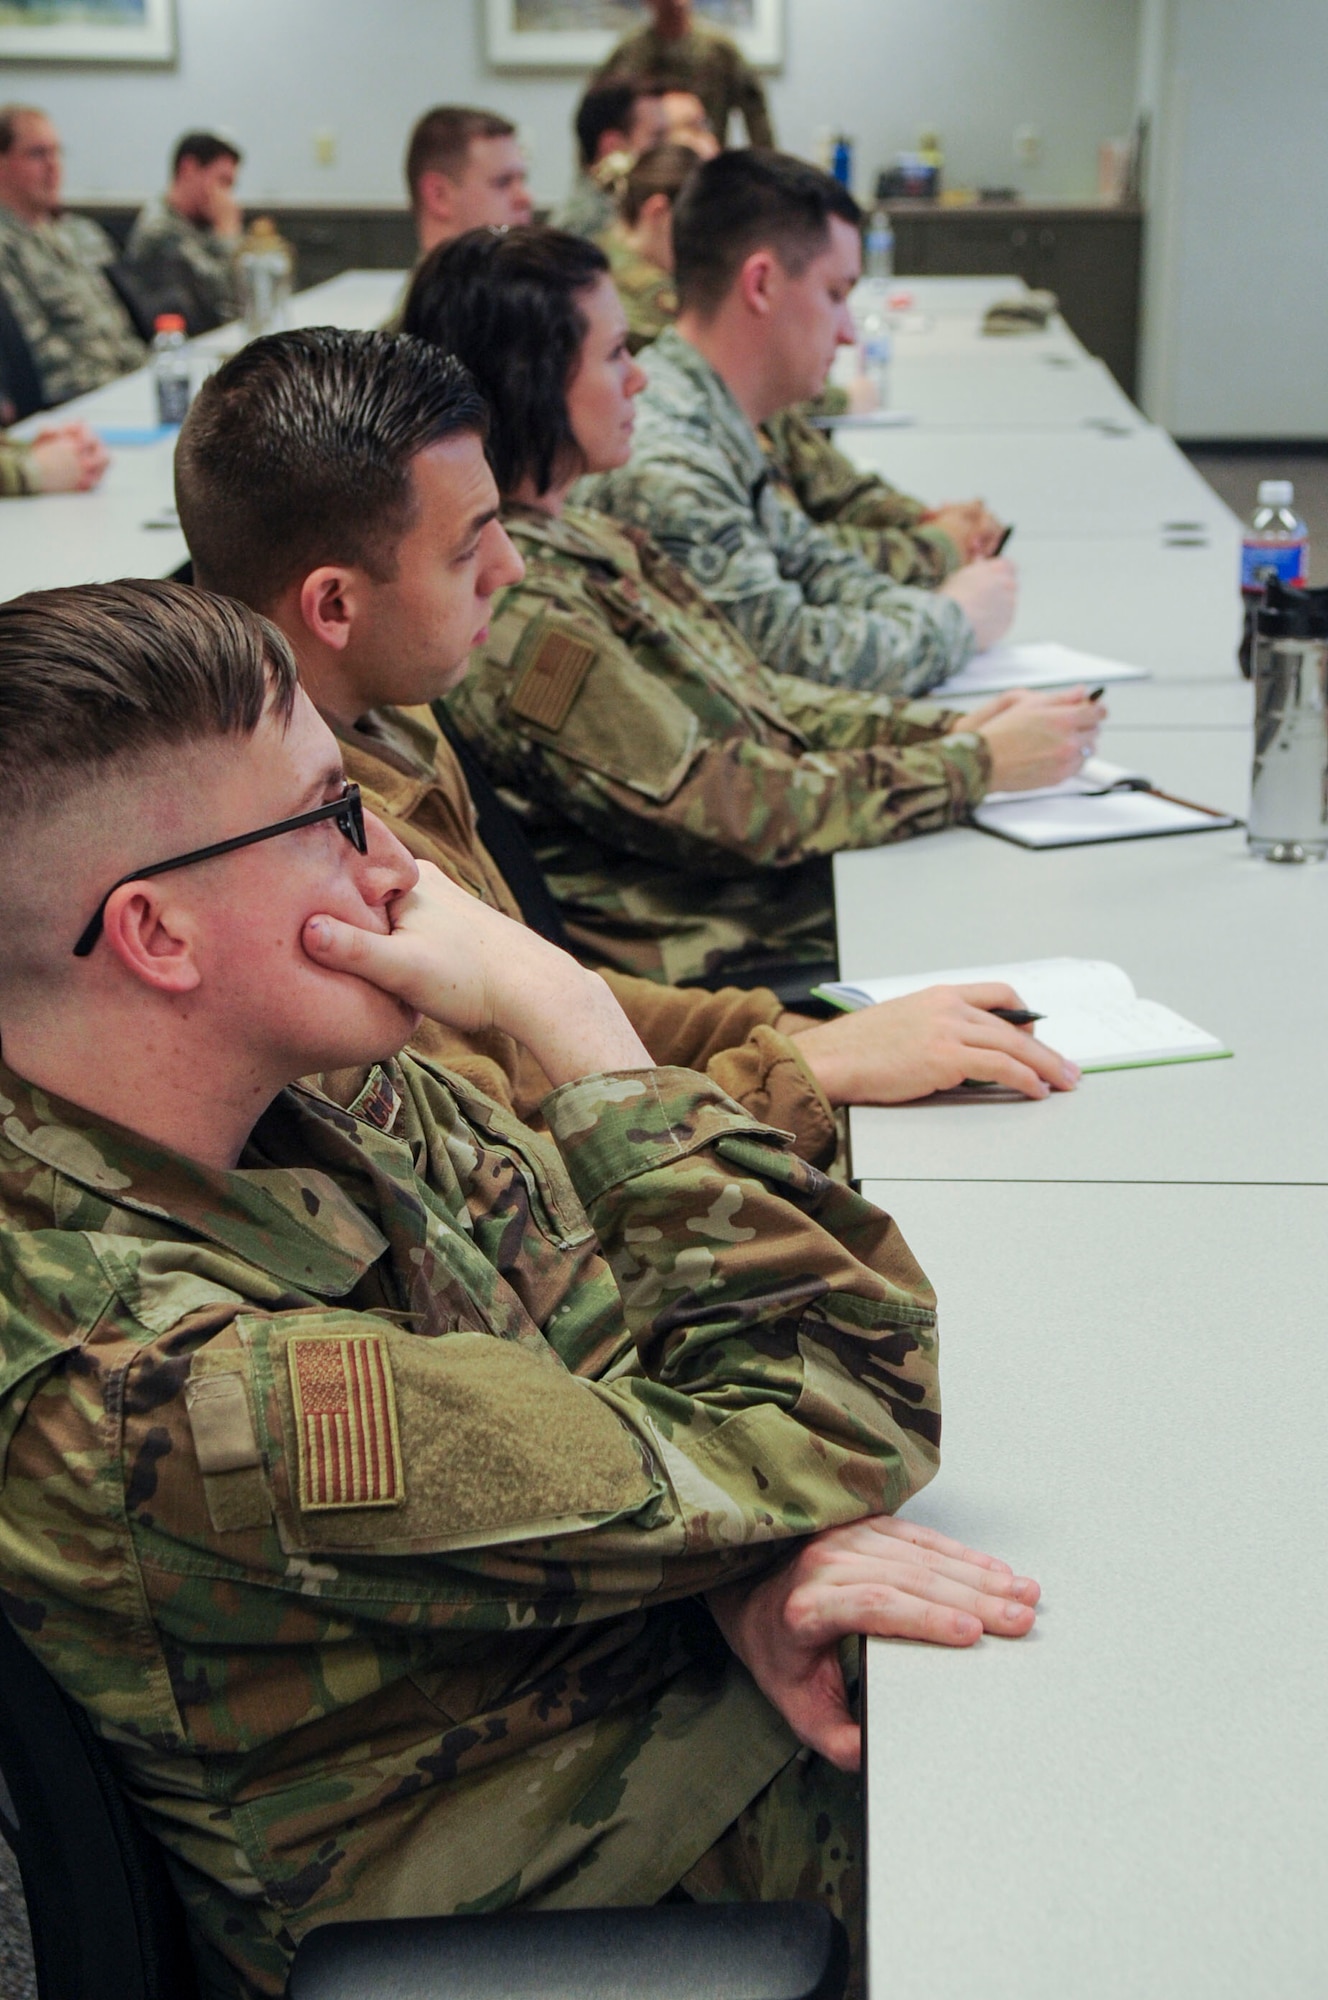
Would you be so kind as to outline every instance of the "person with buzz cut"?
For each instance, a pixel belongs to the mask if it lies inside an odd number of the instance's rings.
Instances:
[[[817,168],[790,156],[750,149],[727,152],[701,164],[679,192],[671,215],[678,316],[640,357],[645,379],[630,460],[579,489],[582,501],[651,536],[741,631],[766,667],[839,688],[925,694],[1006,634],[1016,609],[1016,572],[1008,560],[985,553],[994,524],[978,509],[976,551],[932,590],[897,583],[830,527],[814,521],[786,490],[773,465],[762,428],[821,393],[837,349],[857,340],[847,301],[861,273],[860,209],[847,190]]]
[[[212,132],[194,131],[182,136],[173,153],[171,182],[167,192],[150,200],[138,214],[126,246],[125,263],[149,291],[165,291],[177,275],[184,276],[188,292],[190,332],[198,333],[239,317],[241,301],[235,258],[242,237],[243,216],[233,191],[242,156],[235,143]]]
[[[595,73],[593,84],[609,83],[623,76],[645,77],[691,93],[702,100],[710,127],[720,146],[726,145],[731,116],[736,112],[742,118],[751,146],[770,148],[775,143],[763,85],[734,42],[716,30],[696,23],[692,0],[647,0],[650,22],[624,38]]]
[[[421,256],[477,226],[506,227],[529,223],[533,212],[527,177],[527,165],[514,124],[497,113],[472,107],[443,105],[423,113],[410,134],[405,161],[405,175]]]

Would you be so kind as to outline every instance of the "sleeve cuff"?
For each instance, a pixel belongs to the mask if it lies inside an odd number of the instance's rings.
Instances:
[[[769,1026],[758,1026],[743,1044],[720,1053],[708,1064],[707,1075],[747,1112],[763,1124],[792,1133],[795,1151],[810,1164],[824,1169],[834,1157],[837,1145],[837,1128],[832,1110],[795,1040]]]

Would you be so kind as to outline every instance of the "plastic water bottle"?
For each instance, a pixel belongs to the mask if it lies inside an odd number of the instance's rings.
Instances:
[[[890,214],[884,203],[878,203],[869,216],[865,239],[864,278],[871,282],[887,285],[894,277],[894,235]]]
[[[833,178],[846,189],[851,189],[853,170],[853,141],[845,135],[840,135],[835,141],[832,158],[831,173]]]
[[[186,322],[180,314],[164,313],[155,317],[152,347],[152,364],[159,424],[163,426],[177,426],[183,423],[191,401],[191,384],[189,360],[185,352]]]
[[[859,343],[860,373],[872,382],[877,394],[877,408],[884,410],[890,407],[889,382],[892,353],[892,340],[885,299],[873,299],[861,322]]]
[[[1257,504],[1242,537],[1241,587],[1246,615],[1240,651],[1241,670],[1248,679],[1252,670],[1254,613],[1262,599],[1263,576],[1271,570],[1282,584],[1297,588],[1308,583],[1308,531],[1305,523],[1294,511],[1294,486],[1290,480],[1263,480],[1257,487]]]

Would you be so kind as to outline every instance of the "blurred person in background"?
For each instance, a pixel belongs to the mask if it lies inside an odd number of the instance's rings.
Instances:
[[[235,261],[243,230],[243,215],[233,192],[242,154],[230,140],[208,131],[192,131],[179,139],[173,154],[171,184],[164,194],[153,197],[138,214],[126,246],[125,263],[149,292],[162,294],[181,278],[189,295],[185,315],[193,334],[237,318],[242,307]]]
[[[533,211],[527,176],[527,162],[514,125],[500,114],[477,108],[444,104],[423,114],[412,130],[406,154],[405,173],[421,256],[477,226],[520,226],[531,222]]]
[[[583,96],[574,120],[580,170],[572,192],[557,219],[560,228],[594,239],[613,223],[621,179],[639,156],[663,142],[667,131],[660,86],[637,79],[626,79],[601,87],[592,86]]]
[[[737,112],[742,117],[751,146],[772,147],[775,142],[763,86],[735,43],[712,28],[695,24],[692,0],[648,0],[651,23],[622,39],[591,80],[602,84],[626,75],[668,81],[694,93],[703,102],[712,132],[721,146],[726,144],[731,114]]]

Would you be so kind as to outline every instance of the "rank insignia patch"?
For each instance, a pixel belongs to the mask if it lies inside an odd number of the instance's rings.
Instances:
[[[540,636],[527,665],[508,699],[511,712],[555,734],[561,729],[597,653],[594,646],[557,629],[546,629]]]
[[[288,1364],[296,1419],[300,1508],[305,1511],[399,1505],[405,1496],[393,1379],[387,1347],[380,1337],[371,1335],[345,1338],[292,1338],[288,1345]]]

